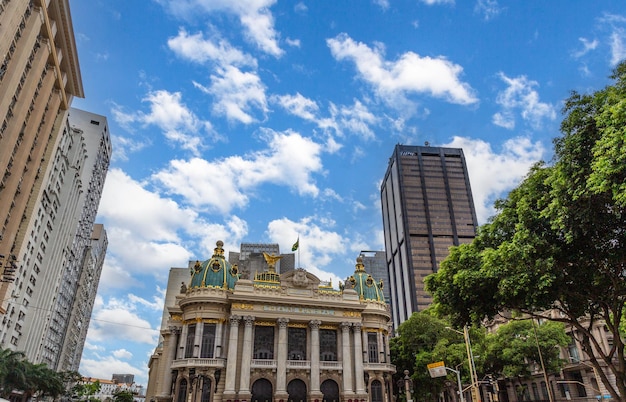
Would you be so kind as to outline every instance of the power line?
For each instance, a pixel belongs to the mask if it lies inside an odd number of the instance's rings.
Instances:
[[[129,324],[110,321],[106,320],[98,319],[90,317],[90,322],[93,321],[116,325],[120,326],[131,327],[140,329],[153,330],[158,330],[158,329],[136,325]],[[43,311],[50,312],[54,312],[54,310],[47,308],[36,306],[31,304],[25,305],[19,302],[14,302],[15,305],[23,306],[27,308],[31,308]],[[5,301],[12,298],[2,300]]]

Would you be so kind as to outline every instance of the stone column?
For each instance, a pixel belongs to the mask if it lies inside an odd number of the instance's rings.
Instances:
[[[227,401],[229,397],[234,399],[235,391],[235,381],[237,368],[237,364],[239,323],[241,317],[234,315],[230,317],[230,329],[228,346],[224,395],[224,396]]]
[[[319,329],[321,324],[321,320],[313,320],[309,322],[310,330],[311,328],[310,345],[311,354],[310,359],[310,389],[311,399],[314,400],[315,398],[320,399],[321,392],[320,391],[320,346]]]
[[[354,339],[354,368],[356,383],[356,390],[357,394],[365,394],[364,376],[363,375],[364,371],[363,358],[362,335],[362,323],[353,323]]]
[[[369,335],[367,331],[361,331],[362,333],[362,344],[363,348],[362,357],[362,363],[366,363],[370,362],[369,357],[369,341],[368,337]]]
[[[385,338],[383,332],[379,330],[377,334],[378,343],[378,347],[379,363],[386,363],[386,359],[385,352],[386,350],[384,342],[385,342]]]
[[[350,343],[350,328],[351,324],[348,322],[341,322],[342,336],[342,350],[343,380],[343,385],[344,395],[349,395],[354,393],[353,382],[353,371],[351,362]]]
[[[174,327],[173,326],[169,328],[169,334],[164,334],[164,342],[163,346],[165,362],[164,363],[165,370],[162,383],[160,384],[159,395],[161,397],[170,397],[172,377],[171,365],[176,357],[177,349],[178,349],[177,336],[180,332],[180,328]]]
[[[179,344],[178,357],[176,358],[180,359],[184,358],[185,354],[185,349],[186,341],[188,330],[188,325],[183,323],[181,335],[179,340]]]
[[[248,400],[250,396],[250,370],[252,357],[253,341],[252,337],[253,335],[253,329],[255,317],[251,316],[246,316],[244,319],[245,328],[244,329],[244,336],[242,348],[241,368],[239,390],[239,399],[245,401],[247,396]]]
[[[216,328],[214,351],[213,357],[217,358],[221,358],[223,353],[222,348],[223,350],[222,343],[222,337],[224,329],[224,326],[222,321],[221,321],[217,323]]]
[[[194,342],[194,350],[193,357],[198,358],[201,356],[201,345],[202,337],[204,326],[200,317],[196,321],[195,335]]]
[[[282,398],[286,400],[288,396],[286,388],[286,373],[288,338],[288,326],[289,318],[280,318],[277,320],[278,328],[278,343],[277,358],[276,387],[275,400],[279,402]]]

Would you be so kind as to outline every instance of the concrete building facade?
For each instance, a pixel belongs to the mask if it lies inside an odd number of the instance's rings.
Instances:
[[[191,268],[171,268],[170,277],[176,284],[168,283],[161,341],[150,360],[146,400],[185,402],[213,401],[217,402],[322,401],[392,401],[392,376],[396,371],[389,359],[390,314],[380,288],[380,282],[367,273],[359,257],[353,274],[340,289],[332,288],[301,267],[282,274],[276,272],[276,259],[266,255],[266,268],[249,278],[242,278],[237,268],[224,258],[223,242],[218,241],[212,258],[194,263]],[[187,276],[187,280],[179,285],[179,279]]]
[[[433,301],[424,288],[424,277],[437,271],[440,263],[447,255],[450,246],[471,242],[476,235],[477,221],[463,150],[459,149],[419,146],[396,145],[381,186],[381,197],[386,257],[390,283],[391,309],[395,328],[410,317],[413,312],[424,310]]]
[[[74,370],[78,369],[107,245],[107,238],[103,226],[94,224],[111,156],[111,146],[106,117],[73,109],[60,129],[48,169],[41,175],[45,178],[33,204],[34,212],[26,227],[23,244],[18,251],[18,265],[7,302],[7,311],[0,324],[0,346],[25,352],[27,359],[34,363],[45,363],[48,367],[58,371]]]
[[[32,1],[16,1],[0,0],[0,176],[0,295],[0,315],[6,312],[7,301],[10,297],[15,271],[21,263],[18,255],[27,234],[26,228],[34,211],[38,193],[44,179],[44,173],[51,162],[55,147],[72,100],[74,96],[83,97],[83,89],[68,0]]]

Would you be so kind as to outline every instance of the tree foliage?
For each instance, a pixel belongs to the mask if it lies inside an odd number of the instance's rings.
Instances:
[[[626,147],[626,63],[622,61],[613,72],[614,84],[589,95],[573,92],[566,101],[563,111],[565,116],[561,126],[562,135],[554,140],[555,155],[551,165],[539,163],[533,167],[520,185],[511,192],[507,198],[496,203],[497,214],[486,224],[480,227],[474,242],[453,248],[439,271],[426,279],[426,285],[442,308],[459,325],[490,318],[505,310],[517,310],[531,315],[562,322],[570,326],[613,397],[626,394],[626,367],[624,363],[624,343],[620,331],[626,295]],[[592,332],[594,326],[605,323],[614,341],[610,348],[603,348],[597,333]],[[600,367],[599,360],[607,365],[616,379],[617,388],[612,385]],[[559,310],[559,314],[542,314],[551,309]]]
[[[23,352],[0,348],[0,396],[7,399],[13,391],[21,391],[27,400],[34,395],[40,398],[50,397],[55,398],[65,394],[67,389],[80,378],[80,374],[73,372],[57,372],[49,368],[44,364],[34,364],[27,361]]]
[[[129,390],[118,390],[114,392],[113,397],[113,401],[116,402],[133,402],[134,400],[134,394]]]
[[[501,377],[512,378],[516,377],[529,378],[532,373],[532,368],[529,362],[541,367],[542,362],[547,372],[558,372],[564,363],[559,356],[559,347],[565,347],[569,344],[570,340],[565,331],[564,325],[560,323],[547,321],[539,325],[527,319],[525,320],[513,320],[499,327],[496,332],[487,337],[487,348],[486,369],[488,373]]]
[[[467,354],[463,336],[450,329],[450,323],[447,319],[437,317],[431,309],[415,313],[406,321],[400,325],[397,331],[397,336],[390,340],[390,348],[391,358],[398,371],[396,381],[404,379],[403,370],[409,370],[414,387],[414,398],[422,400],[436,400],[437,396],[446,388],[450,388],[450,392],[456,392],[457,384],[456,375],[452,373],[445,377],[431,378],[426,365],[443,360],[447,367],[460,370],[462,374],[462,381],[466,384],[470,383]],[[471,336],[474,353],[478,356],[485,355],[479,351],[484,348],[483,344],[485,333],[484,329],[472,329]],[[482,360],[476,359],[477,367],[482,367]]]

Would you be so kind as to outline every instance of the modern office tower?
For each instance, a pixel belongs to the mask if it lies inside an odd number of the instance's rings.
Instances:
[[[0,346],[23,351],[32,363],[43,363],[57,371],[78,370],[80,359],[107,245],[106,234],[101,226],[93,227],[111,155],[111,144],[105,117],[71,108],[69,116],[62,127],[50,164],[44,174],[44,181],[34,206],[35,213],[28,226],[23,246],[18,253],[20,264],[5,316],[0,327]]]
[[[112,374],[112,379],[115,383],[120,384],[133,384],[134,382],[134,375],[132,374]]]
[[[229,252],[228,260],[232,264],[237,265],[240,271],[245,275],[254,275],[255,272],[260,272],[264,270],[266,266],[266,262],[263,253],[272,254],[282,257],[277,261],[275,269],[279,273],[284,273],[294,269],[295,263],[295,259],[294,254],[280,254],[279,244],[270,243],[241,243],[239,252]]]
[[[396,145],[381,187],[381,196],[386,256],[390,282],[391,304],[394,327],[396,328],[412,314],[429,306],[432,298],[424,290],[424,277],[438,270],[440,262],[448,256],[450,246],[471,242],[476,233],[477,221],[464,154],[461,149],[441,148],[437,147]]]
[[[56,0],[12,1],[0,0],[0,266],[0,315],[4,314],[13,289],[16,272],[24,262],[17,256],[27,234],[26,228],[34,211],[35,201],[51,158],[69,107],[74,96],[83,97],[83,88],[69,7],[69,0]]]
[[[386,254],[384,251],[370,251],[364,250],[360,252],[363,263],[367,272],[371,274],[374,279],[383,281],[382,289],[386,303],[389,305],[391,300],[389,282],[389,274],[387,269]]]

